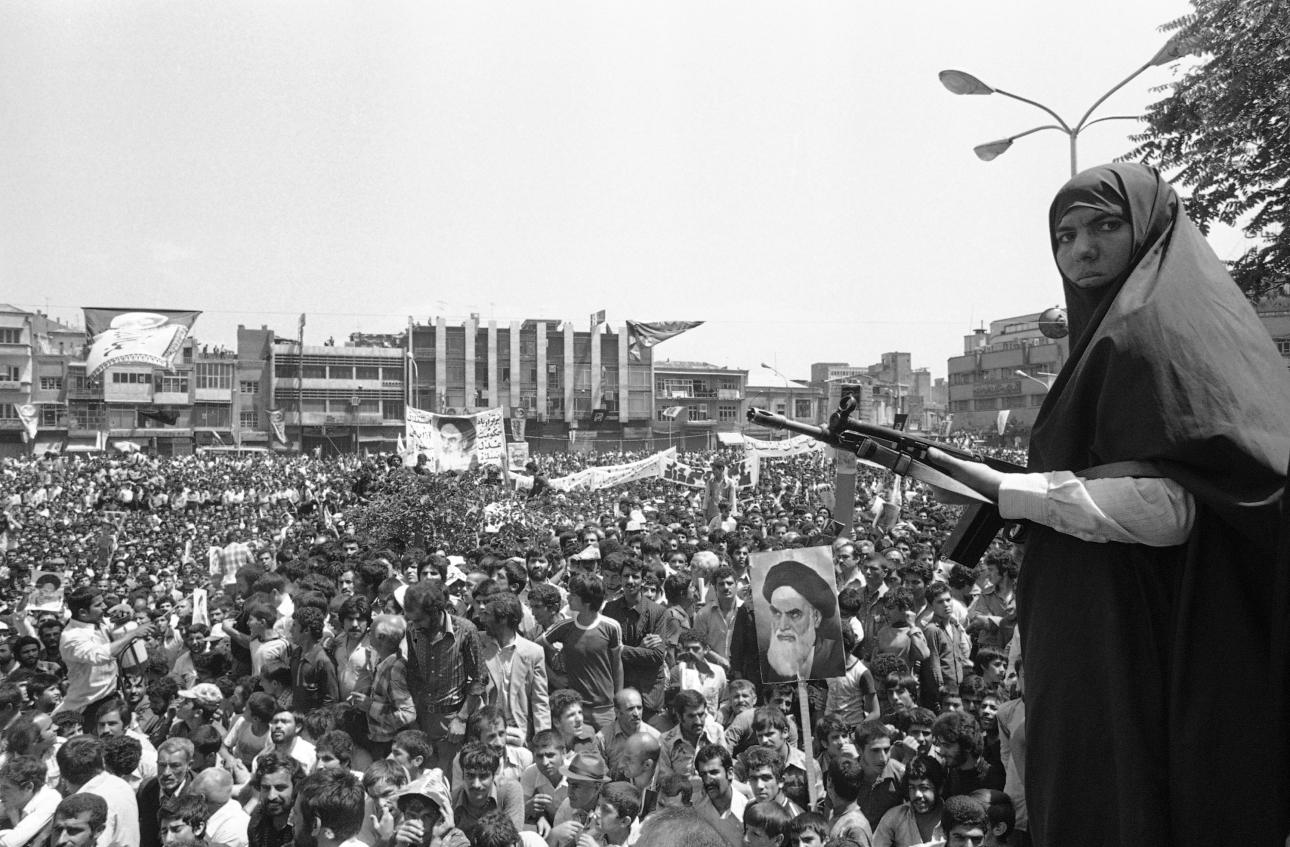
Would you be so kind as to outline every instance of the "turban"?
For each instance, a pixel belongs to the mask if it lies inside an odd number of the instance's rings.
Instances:
[[[789,560],[774,565],[768,573],[763,588],[764,597],[769,602],[774,591],[783,586],[791,587],[819,611],[824,620],[832,619],[836,611],[835,595],[828,583],[815,570],[800,562]]]

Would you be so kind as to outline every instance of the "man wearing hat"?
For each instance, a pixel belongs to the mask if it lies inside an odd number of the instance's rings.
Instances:
[[[609,783],[607,766],[603,758],[596,752],[584,751],[574,755],[567,765],[560,770],[567,780],[568,795],[556,811],[553,828],[548,837],[548,844],[554,847],[568,847],[576,842],[579,836],[597,807],[602,787]]]
[[[787,560],[774,565],[767,574],[762,592],[769,605],[771,627],[765,653],[770,675],[766,681],[773,682],[800,679],[824,679],[841,675],[844,665],[836,597],[830,585],[811,567],[801,562]]]
[[[395,801],[398,814],[391,844],[395,847],[470,847],[470,842],[465,834],[454,826],[447,785],[440,772],[435,771],[409,784],[396,794]]]

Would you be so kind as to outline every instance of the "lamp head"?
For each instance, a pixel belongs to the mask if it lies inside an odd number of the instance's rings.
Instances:
[[[973,148],[974,152],[978,158],[984,161],[991,161],[1008,150],[1013,145],[1013,139],[1007,138],[981,144]]]
[[[966,72],[952,69],[941,71],[938,76],[943,86],[952,93],[959,95],[984,95],[993,94],[995,90],[975,76]]]
[[[1164,65],[1195,52],[1193,44],[1189,39],[1182,38],[1181,33],[1168,40],[1147,64],[1151,67],[1155,67]]]

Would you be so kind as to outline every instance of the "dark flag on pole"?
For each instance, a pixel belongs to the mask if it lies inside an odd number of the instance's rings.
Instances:
[[[627,320],[629,361],[641,362],[644,348],[650,348],[663,341],[701,325],[704,321],[678,321],[643,323]]]

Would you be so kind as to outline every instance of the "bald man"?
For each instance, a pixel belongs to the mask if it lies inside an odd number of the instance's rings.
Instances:
[[[622,777],[639,791],[643,799],[642,816],[652,811],[657,798],[654,784],[661,751],[661,747],[658,735],[642,731],[631,735],[624,744],[622,766]],[[642,729],[653,729],[645,724]]]
[[[221,768],[206,768],[193,778],[190,790],[192,794],[202,796],[205,800],[209,817],[206,826],[206,840],[211,844],[218,844],[227,847],[248,847],[248,837],[249,817],[240,804],[232,798],[233,780],[229,773]]]
[[[643,722],[643,700],[639,690],[627,686],[615,695],[615,719],[607,724],[596,733],[596,745],[608,767],[611,778],[618,779],[625,775],[624,754],[627,742],[634,734],[642,732],[653,734],[657,739],[661,734],[657,729]]]

